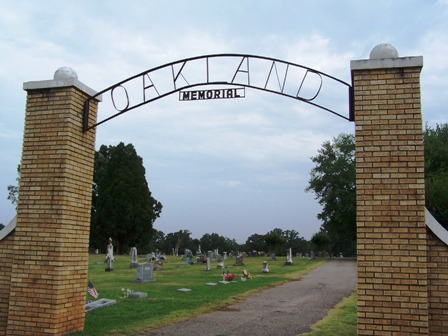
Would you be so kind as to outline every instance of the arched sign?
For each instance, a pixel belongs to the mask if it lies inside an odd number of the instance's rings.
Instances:
[[[347,120],[353,121],[353,106],[352,102],[353,92],[351,85],[343,81],[319,71],[300,65],[268,57],[240,54],[217,54],[201,56],[180,60],[157,67],[128,78],[110,87],[99,92],[86,101],[84,107],[84,114],[83,131],[91,129],[119,115],[143,105],[179,91],[179,100],[184,101],[212,99],[244,98],[246,87],[265,91],[292,98],[323,109]],[[103,102],[109,99],[109,106],[113,111],[93,125],[88,125],[89,115],[89,101],[102,96]],[[331,103],[336,95],[340,97],[341,89],[348,98],[346,106],[342,108],[340,106],[332,107]],[[185,91],[202,86],[215,86],[210,90],[203,90]]]

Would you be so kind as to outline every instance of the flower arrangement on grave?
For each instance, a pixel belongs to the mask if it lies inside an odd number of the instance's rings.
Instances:
[[[130,295],[129,294],[133,292],[133,290],[126,288],[128,289],[122,288],[121,289],[122,293],[122,297],[125,298],[126,298]]]
[[[229,273],[225,274],[224,279],[226,281],[233,281],[235,278],[235,274],[227,272]]]
[[[252,277],[251,273],[247,272],[247,270],[245,269],[243,269],[243,278],[249,279],[253,278]]]

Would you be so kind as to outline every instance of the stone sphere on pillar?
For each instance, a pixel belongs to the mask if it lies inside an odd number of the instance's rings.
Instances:
[[[54,74],[54,80],[76,79],[78,79],[77,73],[71,68],[69,67],[60,67]]]
[[[379,44],[372,49],[370,53],[370,59],[383,59],[394,58],[398,58],[398,53],[395,47],[390,44],[386,43],[381,43],[383,44]]]

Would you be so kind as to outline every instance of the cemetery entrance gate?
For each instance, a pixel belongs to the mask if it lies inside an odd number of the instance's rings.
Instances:
[[[23,85],[27,92],[26,115],[21,170],[20,193],[16,226],[0,240],[0,335],[63,335],[84,329],[91,199],[95,136],[95,126],[111,118],[97,122],[97,107],[102,98],[109,97],[117,115],[156,99],[178,91],[181,99],[207,99],[242,98],[245,88],[254,88],[290,97],[342,116],[339,112],[320,103],[327,82],[333,81],[345,87],[351,108],[347,120],[355,121],[356,147],[358,312],[357,329],[359,335],[442,335],[448,328],[448,247],[425,224],[425,200],[423,142],[420,94],[420,74],[423,64],[423,57],[399,57],[389,47],[380,46],[380,50],[373,49],[369,60],[351,61],[352,87],[319,71],[277,60],[246,55],[231,55],[240,60],[227,78],[213,78],[212,65],[216,56],[205,56],[176,62],[154,69],[162,74],[166,71],[172,75],[167,85],[150,71],[133,77],[97,94],[77,79],[76,73],[66,68],[59,69],[52,80],[28,82]],[[263,61],[269,62],[261,85],[251,81],[252,65]],[[189,66],[203,72],[206,79],[199,81],[186,75]],[[134,97],[126,83],[133,79],[140,87],[140,98]],[[196,90],[199,85],[217,85],[214,91]],[[297,86],[289,92],[292,83]]]

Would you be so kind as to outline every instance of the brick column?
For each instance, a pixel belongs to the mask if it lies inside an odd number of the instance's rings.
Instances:
[[[7,327],[7,335],[62,335],[82,330],[84,325],[87,278],[88,253],[95,132],[82,133],[82,113],[84,101],[95,92],[77,80],[77,74],[69,68],[62,68],[55,72],[54,80],[24,83],[24,89],[28,92],[27,99],[17,223],[14,238]],[[91,118],[96,119],[97,101],[90,105]]]
[[[420,97],[420,74],[423,63],[423,57],[399,58],[394,48],[389,45],[379,45],[373,49],[369,60],[352,61],[351,66],[354,90],[356,143],[357,231],[358,283],[358,335],[428,335],[428,276],[425,213],[423,137]]]

